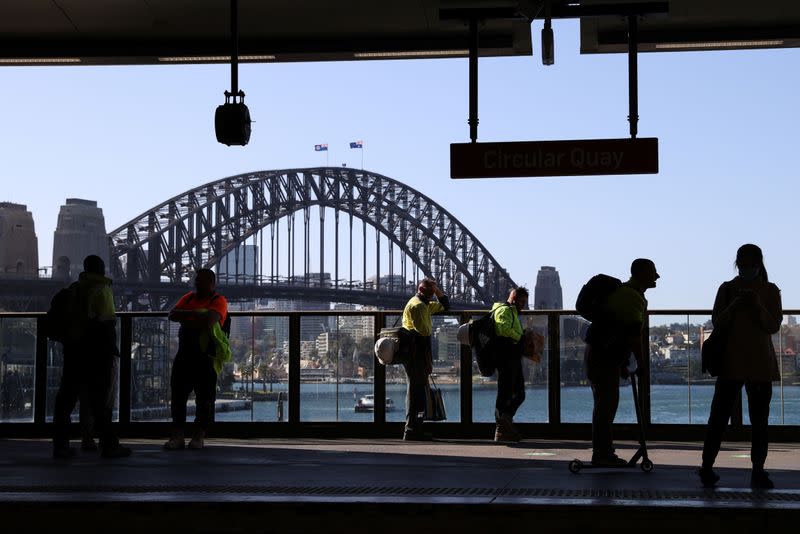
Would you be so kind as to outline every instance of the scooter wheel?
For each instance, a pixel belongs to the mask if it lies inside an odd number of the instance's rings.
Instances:
[[[583,466],[582,462],[580,460],[574,459],[576,460],[571,461],[568,466],[570,472],[574,474],[578,473],[581,469]]]
[[[646,459],[642,461],[641,466],[642,471],[648,473],[652,471],[654,467],[654,466],[653,462],[648,459]]]

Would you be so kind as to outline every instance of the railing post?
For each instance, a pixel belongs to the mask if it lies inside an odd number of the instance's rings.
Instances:
[[[44,328],[45,317],[38,317],[36,321],[36,337],[34,391],[34,411],[33,415],[34,423],[38,425],[44,424],[46,419],[47,393],[47,379],[48,375],[47,370],[47,363],[48,343]]]
[[[132,368],[132,326],[133,320],[131,316],[127,315],[120,317],[121,320],[119,375],[119,423],[124,431],[131,421],[131,390]]]
[[[642,366],[638,381],[641,413],[643,418],[643,423],[646,428],[650,426],[652,420],[651,415],[651,388],[650,365],[650,344],[649,340],[650,328],[650,317],[649,313],[645,313],[643,329],[642,344],[642,353],[643,357]]]
[[[374,397],[375,401],[374,406],[374,423],[381,425],[386,422],[386,369],[384,365],[380,364],[376,357],[373,354],[374,362]],[[376,341],[381,330],[385,324],[385,313],[379,312],[374,315],[374,336]]]
[[[469,425],[473,423],[473,408],[472,376],[473,372],[472,365],[472,352],[470,347],[466,345],[460,345],[460,379],[461,385],[460,389],[461,419],[462,424]],[[471,318],[469,313],[462,312],[460,316],[459,324],[467,323]]]
[[[300,420],[300,326],[301,316],[297,313],[293,313],[289,315],[289,415],[288,420],[290,424],[297,424]]]
[[[552,426],[560,425],[561,421],[561,399],[560,358],[561,353],[560,346],[560,318],[558,313],[547,313],[548,327],[548,352],[547,356],[548,372],[548,424]]]

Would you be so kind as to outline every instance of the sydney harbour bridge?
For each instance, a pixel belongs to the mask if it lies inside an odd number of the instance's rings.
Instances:
[[[363,304],[387,308],[403,305],[421,277],[435,278],[456,307],[484,306],[504,296],[514,282],[477,238],[446,209],[420,192],[392,178],[364,170],[331,167],[251,172],[216,180],[177,195],[148,210],[109,233],[109,271],[124,309],[166,309],[189,288],[195,270],[206,266],[217,270],[220,289],[230,300],[276,299]],[[16,286],[33,291],[38,280]]]

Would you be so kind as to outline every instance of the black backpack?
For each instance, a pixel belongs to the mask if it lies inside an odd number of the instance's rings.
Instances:
[[[579,315],[591,322],[595,322],[606,314],[606,310],[609,297],[614,291],[622,285],[621,280],[605,274],[599,274],[594,276],[584,285],[579,293],[576,303],[576,309]]]
[[[469,336],[473,355],[477,363],[480,374],[485,377],[490,377],[495,373],[496,367],[495,346],[494,342],[497,337],[495,329],[494,312],[490,312],[470,322]]]
[[[76,341],[80,333],[78,330],[78,291],[76,282],[69,286],[58,291],[52,299],[44,321],[45,335],[52,340],[63,344],[72,341]]]

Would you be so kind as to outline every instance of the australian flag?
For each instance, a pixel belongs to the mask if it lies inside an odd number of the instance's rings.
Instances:
[[[350,142],[350,148],[353,149],[359,148],[359,149],[363,148],[363,141],[361,140],[357,140],[359,141]]]
[[[327,143],[325,144],[316,144],[314,149],[316,150],[314,151],[328,151],[328,145]]]

